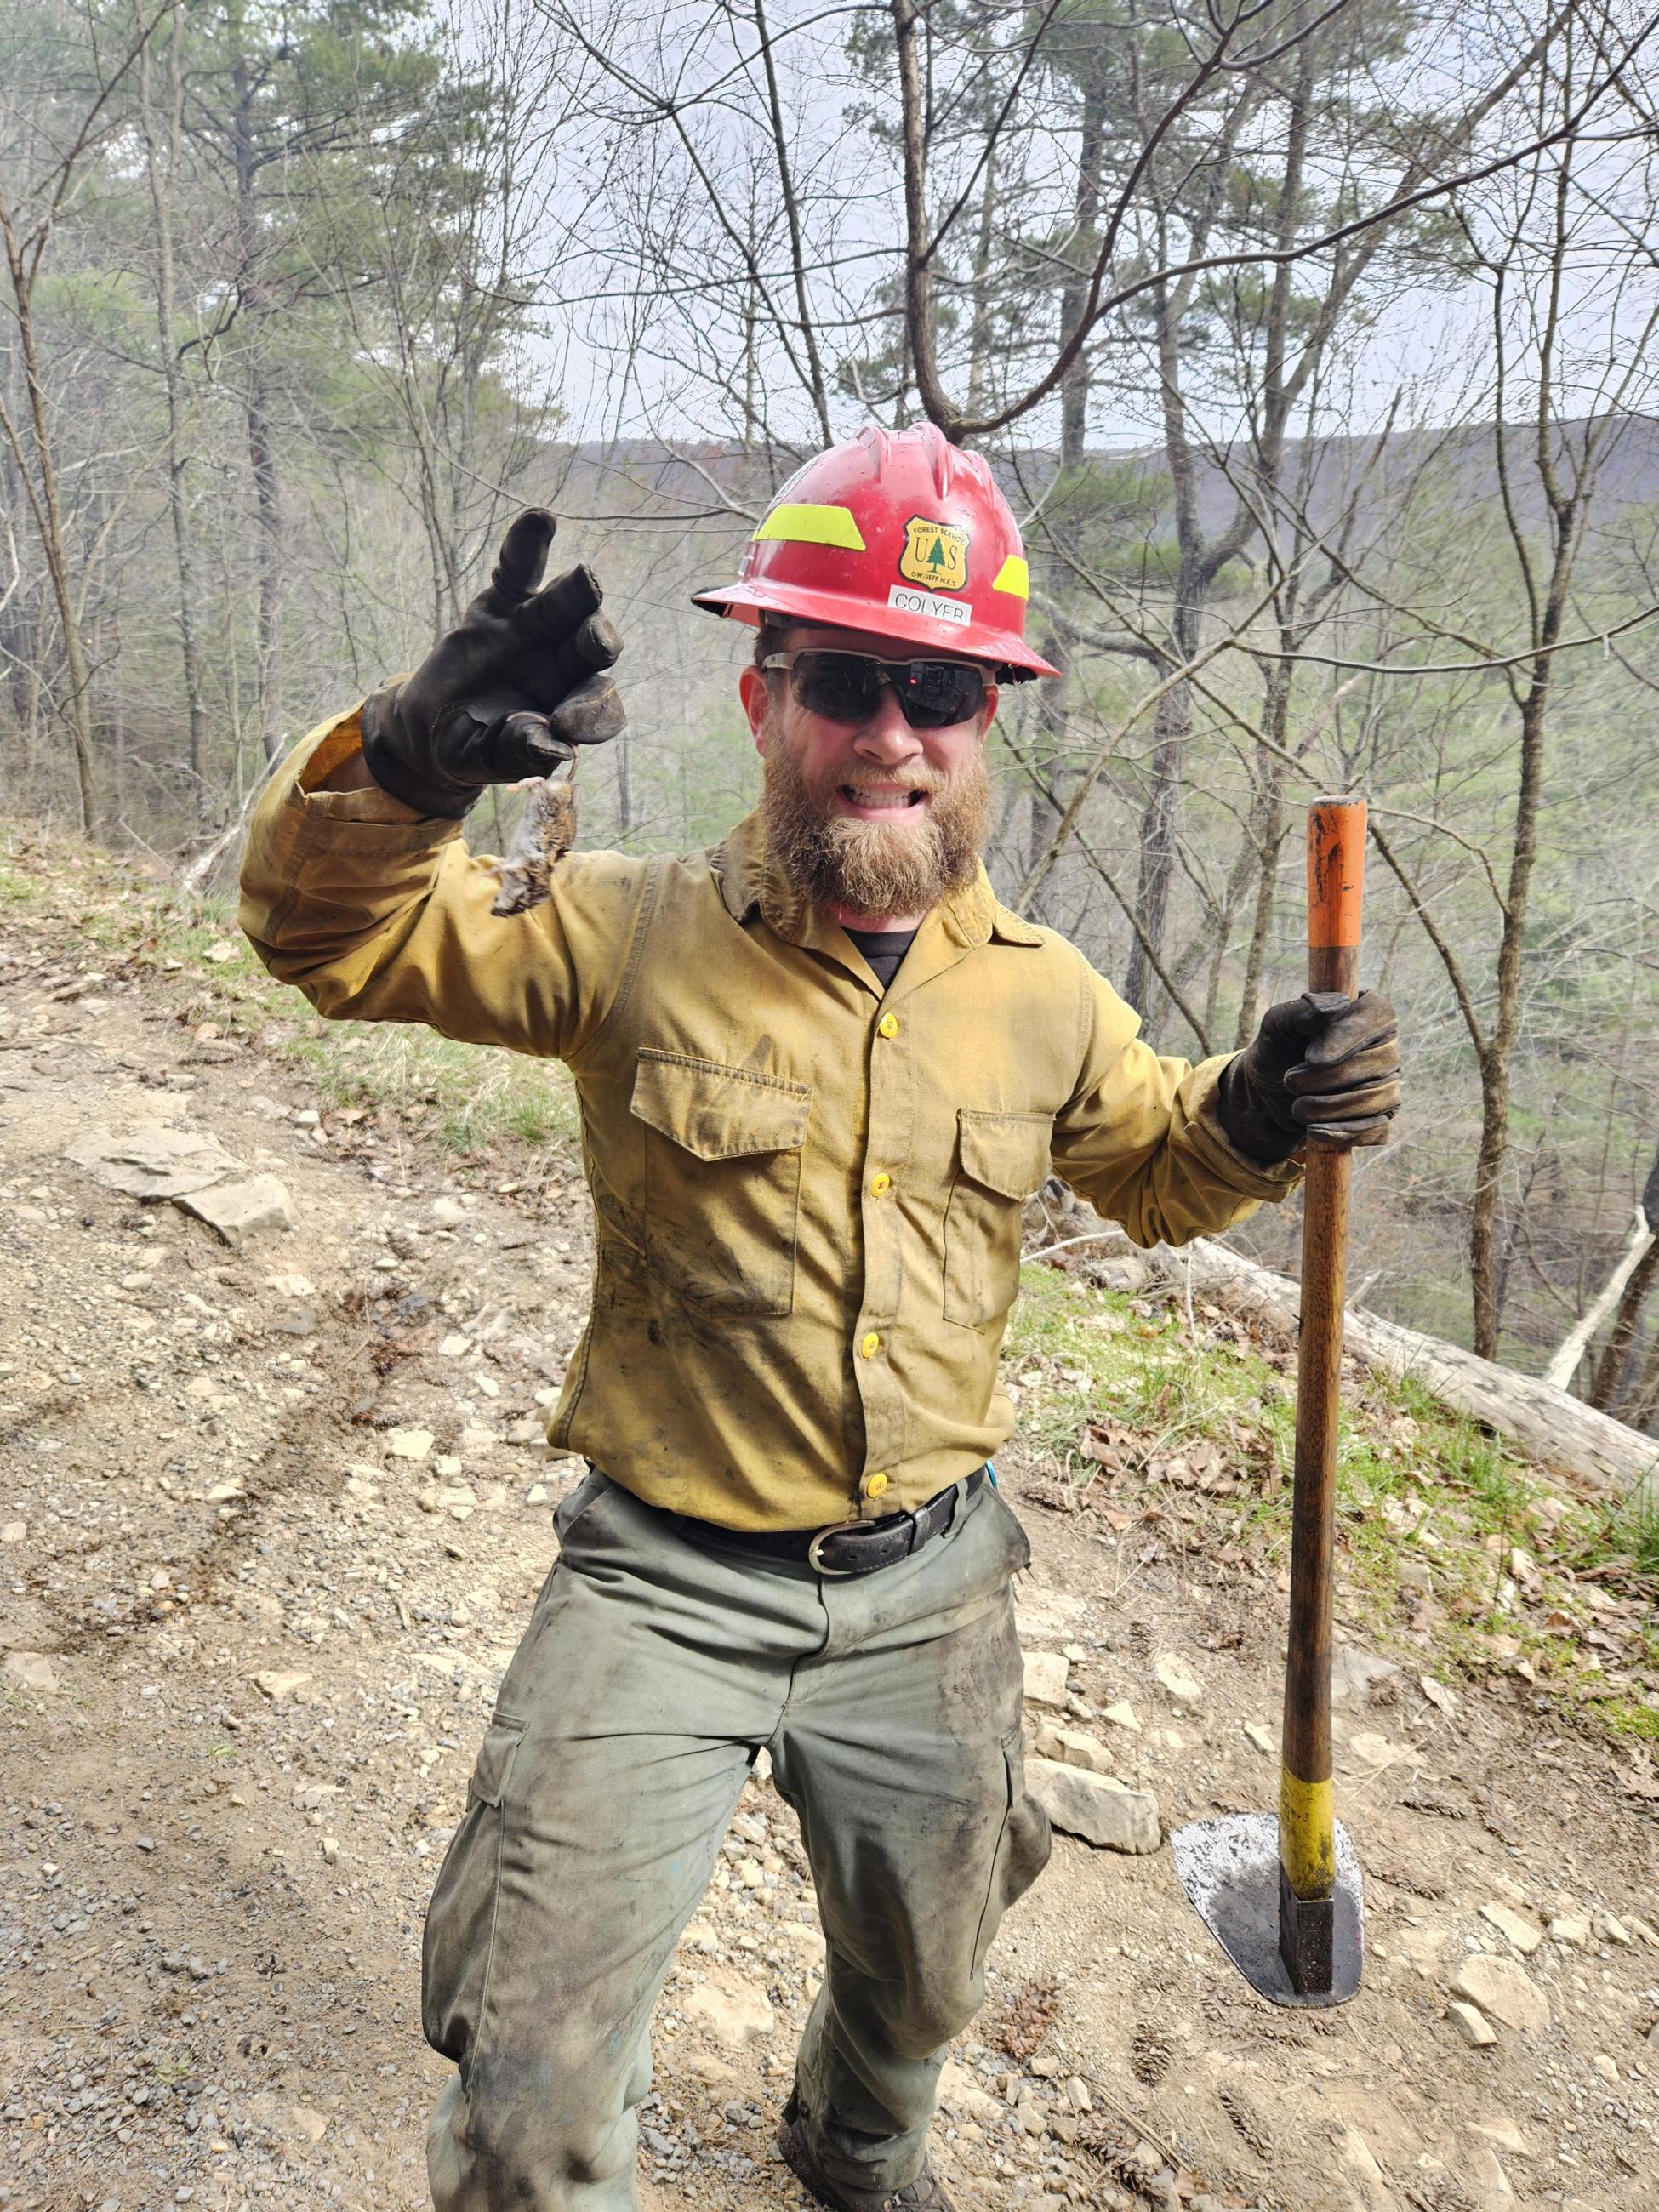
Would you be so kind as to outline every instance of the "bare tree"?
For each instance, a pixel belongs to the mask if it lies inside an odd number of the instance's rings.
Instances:
[[[64,27],[74,53],[76,97],[64,101],[63,80],[45,82],[21,64],[0,110],[9,142],[0,171],[0,244],[3,244],[23,392],[23,421],[0,392],[0,422],[46,567],[67,672],[66,714],[74,747],[82,830],[90,836],[99,827],[99,799],[94,755],[90,667],[76,588],[78,565],[66,532],[55,430],[36,302],[46,258],[105,141],[119,119],[116,100],[160,20],[155,13],[124,27],[109,52],[101,19],[89,12],[67,19]]]
[[[154,226],[154,283],[157,343],[166,404],[167,435],[163,458],[177,580],[176,611],[188,730],[188,757],[193,806],[198,831],[208,823],[212,794],[208,771],[208,710],[198,636],[200,597],[186,479],[191,457],[185,444],[190,408],[179,331],[174,232],[174,204],[180,165],[185,82],[179,0],[169,0],[153,40],[146,42],[138,56],[137,113],[145,155],[145,171]],[[154,46],[161,46],[164,69],[163,100],[159,111],[155,97]]]

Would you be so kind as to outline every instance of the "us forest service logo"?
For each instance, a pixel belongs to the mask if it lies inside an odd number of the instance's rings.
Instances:
[[[899,574],[908,580],[936,592],[963,592],[967,587],[969,538],[967,528],[916,515],[906,525],[906,542],[898,562]]]

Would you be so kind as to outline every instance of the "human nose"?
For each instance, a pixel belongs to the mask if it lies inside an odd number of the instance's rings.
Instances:
[[[915,757],[922,750],[915,732],[904,716],[896,692],[890,682],[882,685],[877,704],[867,719],[860,726],[854,745],[861,756],[884,765],[894,765]]]

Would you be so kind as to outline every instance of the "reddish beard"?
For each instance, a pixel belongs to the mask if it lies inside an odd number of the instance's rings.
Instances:
[[[873,775],[863,771],[814,785],[774,720],[766,754],[761,811],[769,848],[792,884],[816,902],[873,917],[922,914],[974,881],[990,827],[989,783],[982,744],[952,776],[919,763]],[[919,789],[930,795],[922,823],[857,820],[835,811],[834,796],[844,784],[856,791],[865,783]]]

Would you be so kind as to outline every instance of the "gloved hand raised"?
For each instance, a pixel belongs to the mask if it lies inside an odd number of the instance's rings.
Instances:
[[[1255,1039],[1221,1072],[1218,1109],[1224,1130],[1238,1150],[1264,1164],[1281,1162],[1313,1134],[1347,1146],[1382,1143],[1401,1099],[1396,1014],[1389,1001],[1376,993],[1362,992],[1352,1000],[1341,994],[1311,994],[1273,1006],[1264,1015]]]
[[[579,565],[538,589],[556,525],[550,513],[529,508],[508,526],[489,585],[410,677],[378,689],[365,703],[362,715],[363,762],[377,785],[426,816],[462,817],[486,786],[544,775],[573,757],[573,747],[615,738],[624,725],[623,708],[607,671],[623,649],[620,635],[599,610],[603,594],[590,568]]]

